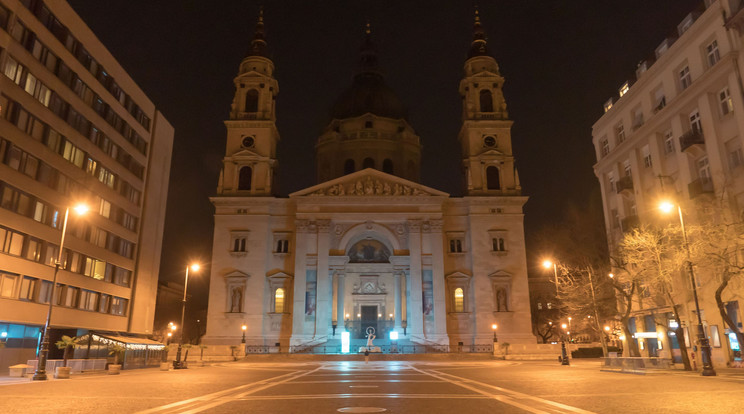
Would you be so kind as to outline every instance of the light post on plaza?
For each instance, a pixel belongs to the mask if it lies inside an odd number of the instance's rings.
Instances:
[[[572,342],[571,339],[570,333],[571,329],[571,325],[572,317],[570,316],[568,316],[568,328],[567,335],[568,333],[569,342]]]
[[[182,302],[181,323],[181,329],[179,337],[179,341],[177,351],[176,360],[174,363],[174,369],[178,369],[185,368],[182,364],[181,359],[181,354],[184,337],[184,333],[185,313],[187,297],[187,289],[189,273],[190,269],[195,272],[200,270],[200,264],[193,264],[186,267],[185,276],[184,289]]]
[[[497,333],[498,325],[494,323],[491,327],[492,327],[493,335],[493,342],[496,343],[498,342],[497,337]]]
[[[242,331],[242,338],[241,343],[244,344],[246,343],[246,333],[247,327],[244,323],[241,327]]]
[[[699,303],[696,282],[691,257],[690,248],[685,228],[681,206],[678,204],[676,205],[687,256],[687,265],[692,286],[694,300],[698,322],[698,337],[701,347],[701,357],[703,365],[702,376],[716,376],[716,372],[712,364],[711,349],[708,338],[705,335]],[[659,205],[660,210],[665,213],[670,213],[676,207],[673,203],[666,201]]]
[[[62,264],[62,257],[64,249],[64,244],[70,207],[66,207],[62,226],[62,230],[58,254],[54,269],[53,276],[51,294],[49,298],[49,303],[46,321],[44,328],[37,368],[33,376],[33,380],[47,380],[46,367],[50,343],[49,334],[49,329],[53,308],[53,304],[55,296],[57,276],[59,270]],[[86,214],[89,210],[88,206],[84,204],[79,204],[73,207],[74,212],[79,216]]]
[[[566,333],[565,332],[567,328],[567,324],[563,323],[565,324],[562,324],[562,329],[564,330],[564,334],[562,335],[561,350],[562,354],[561,363],[563,365],[570,365],[569,361],[566,347],[565,338]]]
[[[548,269],[552,268],[554,272],[554,281],[556,292],[556,300],[558,296],[558,289],[557,268],[557,264],[554,262],[550,260],[544,260],[542,264],[544,268]]]

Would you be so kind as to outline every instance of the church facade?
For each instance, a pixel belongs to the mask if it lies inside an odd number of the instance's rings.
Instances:
[[[377,54],[367,26],[358,70],[350,88],[340,96],[332,110],[333,118],[316,142],[317,185],[277,198],[274,178],[278,163],[276,148],[279,137],[275,103],[279,90],[272,61],[267,57],[262,17],[258,22],[255,37],[235,79],[235,95],[227,122],[227,145],[216,196],[210,199],[216,208],[207,329],[204,344],[240,344],[245,326],[245,344],[267,346],[309,346],[334,343],[345,330],[354,338],[363,338],[370,326],[381,339],[396,331],[402,340],[417,344],[470,345],[492,344],[496,323],[499,342],[536,343],[531,328],[522,210],[527,197],[522,196],[511,148],[510,125],[502,92],[503,80],[496,61],[488,55],[485,35],[476,14],[474,36],[459,89],[463,98],[462,125],[459,135],[467,179],[465,197],[454,197],[419,183],[422,143],[407,120],[406,109],[385,82],[377,64]]]

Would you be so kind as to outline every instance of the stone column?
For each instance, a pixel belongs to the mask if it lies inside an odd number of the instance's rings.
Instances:
[[[316,313],[315,338],[326,336],[330,334],[332,323],[332,294],[331,275],[329,267],[329,230],[330,220],[317,220],[318,252],[318,266],[317,277],[316,300]]]
[[[345,287],[345,277],[344,273],[338,272],[336,273],[337,283],[337,329],[340,333],[344,331],[345,321],[344,305]]]
[[[432,274],[434,305],[435,332],[431,333],[427,332],[427,337],[430,333],[435,341],[446,344],[448,341],[446,327],[446,303],[447,293],[445,284],[443,256],[444,249],[442,231],[442,220],[429,220],[428,234],[426,235],[429,239],[432,252]]]
[[[401,288],[401,272],[397,272],[394,274],[395,286],[395,308],[394,312],[395,320],[394,330],[402,334],[402,311]]]
[[[407,306],[409,317],[407,321],[407,334],[421,338],[424,336],[423,317],[422,286],[422,265],[421,250],[422,246],[421,239],[421,220],[410,220],[408,223],[409,233],[410,271],[409,269],[410,289],[409,298],[411,302],[407,302]]]
[[[295,229],[296,227],[295,260],[295,268],[293,294],[292,319],[292,334],[291,345],[299,345],[306,341],[306,337],[307,333],[304,325],[306,280],[307,258],[307,244],[310,240],[308,232],[308,224],[307,220],[296,220]],[[271,299],[269,296],[266,303],[270,303]]]

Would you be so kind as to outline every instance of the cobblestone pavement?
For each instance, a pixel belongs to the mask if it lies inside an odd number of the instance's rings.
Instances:
[[[37,382],[0,378],[0,412],[5,413],[194,413],[330,413],[345,412],[434,413],[664,413],[737,413],[744,404],[744,372],[729,370],[716,377],[702,377],[695,373],[669,372],[641,375],[600,372],[598,363],[579,362],[567,367],[550,362],[474,361],[309,361],[305,362],[234,362],[167,372],[152,369],[125,371],[120,375],[80,375],[68,380]]]

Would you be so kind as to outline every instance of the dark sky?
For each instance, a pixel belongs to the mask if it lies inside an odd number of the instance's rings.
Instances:
[[[456,139],[462,119],[458,86],[472,34],[474,0],[314,0],[240,0],[68,0],[176,129],[160,279],[181,281],[187,261],[193,258],[208,262],[211,253],[213,210],[208,198],[215,193],[225,142],[225,125],[234,90],[232,81],[251,40],[260,3],[264,4],[267,37],[280,88],[277,103],[279,143],[280,192],[283,196],[314,184],[314,144],[328,118],[329,109],[340,93],[350,85],[363,35],[364,22],[369,19],[387,81],[410,111],[409,121],[423,141],[422,184],[462,196],[459,144]],[[490,51],[500,65],[510,117],[514,122],[512,140],[524,194],[531,197],[525,209],[528,240],[548,224],[560,222],[566,206],[586,204],[599,190],[592,168],[595,159],[591,139],[591,125],[602,115],[602,105],[634,71],[637,63],[653,53],[654,49],[701,0],[482,0],[478,1]],[[204,276],[193,278],[194,308],[205,306],[208,282]]]

